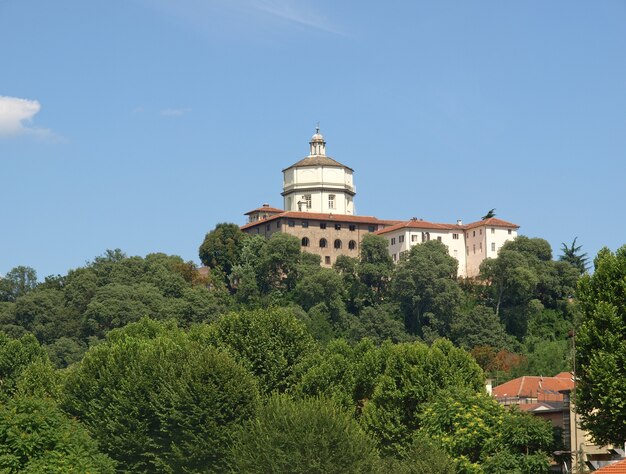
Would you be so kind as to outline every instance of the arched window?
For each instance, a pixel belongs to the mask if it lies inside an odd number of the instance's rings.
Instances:
[[[327,240],[325,238],[321,238],[319,242],[319,246],[322,248],[326,248],[327,246]]]
[[[303,237],[301,241],[301,245],[304,247],[308,247],[310,243],[309,239],[307,237]]]
[[[337,249],[341,249],[342,247],[342,241],[340,239],[336,239],[334,242],[334,248]]]
[[[356,241],[352,240],[350,240],[349,243],[349,250],[354,250],[356,247]]]

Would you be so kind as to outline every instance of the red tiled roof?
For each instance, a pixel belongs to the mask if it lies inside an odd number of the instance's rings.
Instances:
[[[281,213],[285,211],[282,209],[275,208],[268,205],[264,205],[260,207],[247,212],[243,215],[249,215],[256,212],[264,212]]]
[[[555,377],[525,376],[518,378],[512,380],[493,388],[492,393],[496,399],[517,398],[537,398],[538,400],[544,400],[559,401],[563,400],[563,394],[558,390],[570,390],[574,388],[574,383],[571,374],[567,373],[562,373]]]
[[[465,229],[471,229],[477,227],[483,226],[500,227],[506,227],[519,228],[520,226],[516,224],[509,222],[493,217],[491,218],[482,220],[465,225]]]
[[[243,225],[240,229],[244,230],[255,226],[264,224],[280,218],[285,218],[309,220],[313,220],[338,222],[372,224],[383,225],[393,225],[398,223],[400,221],[394,220],[384,220],[371,216],[361,216],[338,214],[318,213],[291,211],[284,211],[279,214],[269,216],[265,219]]]
[[[617,462],[607,466],[605,466],[595,471],[596,473],[601,474],[626,474],[626,458]]]
[[[408,221],[399,223],[376,232],[378,234],[382,234],[390,232],[404,228],[423,229],[448,230],[459,230],[463,231],[464,227],[460,225],[437,223],[430,222],[421,220],[412,220]]]

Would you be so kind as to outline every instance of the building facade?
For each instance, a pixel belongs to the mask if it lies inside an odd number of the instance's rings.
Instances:
[[[478,277],[480,263],[487,258],[495,258],[499,250],[505,242],[516,237],[519,226],[495,217],[465,225],[460,220],[455,224],[434,223],[415,218],[408,221],[381,219],[370,216],[358,216],[355,212],[354,198],[356,193],[353,176],[354,170],[326,155],[326,143],[318,127],[309,144],[310,150],[309,155],[283,170],[283,209],[274,208],[267,204],[246,213],[249,221],[241,227],[244,232],[269,237],[276,232],[288,233],[300,239],[302,250],[319,255],[323,266],[332,266],[340,254],[358,258],[362,237],[368,233],[375,233],[389,240],[389,254],[395,262],[399,261],[402,253],[410,250],[412,246],[431,240],[438,240],[447,246],[450,255],[458,260],[458,277]]]

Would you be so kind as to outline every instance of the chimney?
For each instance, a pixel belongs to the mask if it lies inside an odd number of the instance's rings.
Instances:
[[[457,219],[457,226],[462,226],[462,224],[463,224],[461,219]]]

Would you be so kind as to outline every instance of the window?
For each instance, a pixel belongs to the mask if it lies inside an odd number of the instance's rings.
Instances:
[[[476,251],[476,246],[477,245],[473,244],[473,252],[475,255]]]
[[[312,205],[312,199],[311,194],[305,194],[304,197],[305,204],[307,209],[311,209]]]
[[[308,228],[309,226],[309,225],[308,221],[303,221],[301,224],[302,228]]]
[[[482,229],[481,228],[479,232],[480,234],[481,236],[483,232],[482,233]]]
[[[337,249],[341,249],[342,247],[342,241],[340,239],[336,239],[334,242],[334,248]]]
[[[440,243],[442,241],[442,237],[440,236],[438,236],[437,239]]]
[[[294,227],[295,225],[295,221],[291,220],[288,221],[288,226],[290,227]]]
[[[325,238],[321,238],[319,242],[319,247],[322,248],[326,248],[327,246],[327,240]]]
[[[377,227],[373,225],[369,225],[368,227],[368,231],[371,232],[375,232],[376,228]]]
[[[395,237],[390,239],[390,243],[391,245],[395,245],[396,243],[396,239]]]
[[[303,237],[301,241],[301,245],[304,247],[308,247],[310,243],[309,239],[307,237]]]
[[[453,233],[452,236],[454,240],[458,240],[459,238],[459,234],[457,233]]]
[[[393,261],[395,262],[397,259],[397,255],[395,252],[392,256]]]
[[[475,233],[475,229],[473,232],[473,236],[474,238],[476,234]]]
[[[356,229],[356,225],[352,224],[349,225],[349,230],[351,231],[355,231]]]
[[[495,242],[493,243],[491,243],[491,251],[495,252],[496,250],[496,246]]]
[[[330,265],[331,262],[330,257],[331,256],[325,256],[325,264]]]
[[[331,209],[335,209],[335,195],[333,194],[329,194],[328,199],[328,208]]]
[[[258,226],[256,229],[256,233],[259,234],[260,232],[260,230]]]
[[[276,227],[279,228],[280,228],[280,221],[279,219],[276,223]]]
[[[494,234],[495,232],[495,228],[491,228],[491,234]]]
[[[479,245],[479,250],[481,253],[483,249],[482,245],[482,242],[480,242]]]
[[[469,238],[469,232],[466,233],[466,238]]]
[[[326,229],[326,223],[321,222],[320,225],[320,229]]]
[[[348,246],[349,250],[354,250],[356,247],[356,241],[352,240],[350,240]]]
[[[403,243],[405,241],[405,237],[404,235],[400,235],[398,238],[398,242],[401,243]]]
[[[411,236],[411,241],[413,242],[417,242],[418,238],[418,236],[414,234],[414,235]]]
[[[335,225],[335,230],[341,230],[341,224],[337,223]]]
[[[511,235],[512,234],[512,230],[510,229],[508,229],[508,234]]]
[[[453,252],[454,254],[454,259],[455,257],[458,261],[458,250],[455,249]]]
[[[270,230],[270,224],[266,224],[266,230]]]
[[[430,241],[430,236],[429,232],[422,232],[422,242]]]

